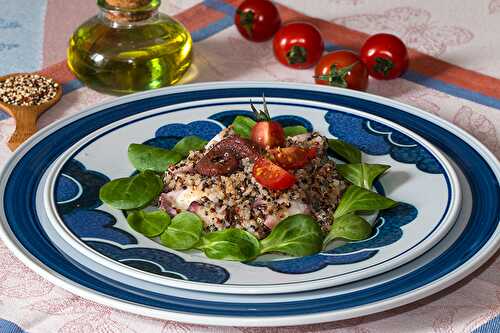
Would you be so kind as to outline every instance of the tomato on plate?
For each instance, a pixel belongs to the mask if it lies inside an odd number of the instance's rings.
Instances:
[[[268,40],[274,35],[281,25],[281,19],[278,11],[275,5],[270,0],[246,0],[237,8],[234,20],[236,26],[241,35],[245,38],[252,41],[260,42]]]
[[[359,57],[353,52],[346,50],[342,50],[340,51],[335,51],[323,56],[315,68],[315,82],[318,84],[328,85],[364,91],[367,87],[368,83],[368,72],[365,66]]]
[[[310,151],[306,149],[300,147],[296,147],[295,146],[282,148],[280,147],[269,150],[272,160],[282,167],[286,169],[296,169],[301,168],[305,166],[309,163],[310,159]],[[317,154],[315,152],[314,156]]]
[[[409,63],[408,52],[404,43],[396,36],[389,34],[382,33],[380,34],[373,35],[366,40],[360,51],[360,57],[367,67],[369,74],[376,79],[387,80],[396,78],[402,75],[407,70]]]
[[[274,121],[259,121],[252,129],[251,136],[251,140],[258,144],[260,146],[264,148],[269,148],[281,146],[284,144],[285,139],[284,132],[282,126],[278,123]]]
[[[312,67],[320,58],[324,50],[324,43],[320,32],[311,24],[303,22],[297,22],[288,24],[282,27],[276,34],[273,41],[274,54],[278,61],[287,66],[300,69]]]
[[[278,122],[271,120],[265,99],[264,97],[263,104],[263,111],[257,110],[253,104],[250,105],[256,117],[257,123],[253,127],[251,131],[251,140],[256,143],[263,148],[272,148],[284,145],[285,140],[285,136],[283,128]]]
[[[264,187],[273,190],[282,190],[287,189],[293,186],[296,181],[295,176],[276,164],[272,162],[268,159],[261,156],[255,163],[253,169],[253,175],[256,180]]]

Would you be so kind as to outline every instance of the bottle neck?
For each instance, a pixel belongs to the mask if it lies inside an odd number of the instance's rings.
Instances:
[[[160,4],[161,0],[97,0],[97,3],[101,10],[103,17],[113,25],[125,26],[149,19],[158,13],[158,8]]]

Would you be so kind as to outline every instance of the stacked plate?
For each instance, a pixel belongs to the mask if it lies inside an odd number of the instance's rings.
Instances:
[[[500,169],[498,161],[486,148],[466,133],[443,120],[411,107],[386,99],[354,91],[306,85],[242,82],[189,85],[128,96],[92,109],[47,127],[16,152],[3,171],[0,182],[3,207],[0,213],[2,238],[14,253],[27,265],[54,283],[86,298],[124,310],[160,318],[196,323],[238,326],[271,326],[313,323],[343,319],[369,314],[409,303],[445,288],[470,273],[493,255],[500,245]],[[127,148],[130,143],[144,143],[169,148],[184,136],[196,135],[208,140],[230,124],[237,115],[249,113],[249,101],[258,99],[264,92],[273,118],[287,125],[299,125],[354,144],[363,152],[363,161],[391,165],[390,173],[378,182],[376,189],[401,203],[396,207],[382,212],[372,220],[375,230],[372,238],[358,242],[337,242],[321,253],[301,258],[267,255],[249,263],[210,260],[198,251],[180,252],[168,249],[130,229],[122,212],[103,205],[98,196],[99,188],[110,179],[129,176],[133,171],[127,159]]]

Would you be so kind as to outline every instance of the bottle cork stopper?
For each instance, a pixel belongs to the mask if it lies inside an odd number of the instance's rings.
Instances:
[[[148,4],[149,6],[153,0],[104,0],[107,6],[113,7],[106,13],[106,17],[110,20],[116,22],[122,22],[122,23],[138,21],[149,18],[153,13],[150,8],[144,11],[140,10],[147,8]],[[136,12],[133,10],[138,10],[142,12]],[[113,10],[112,8],[117,9]]]
[[[106,0],[106,3],[111,6],[118,8],[129,9],[134,9],[146,6],[147,5],[152,1],[150,0]]]

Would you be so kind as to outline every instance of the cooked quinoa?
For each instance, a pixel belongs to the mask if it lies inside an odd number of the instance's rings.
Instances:
[[[205,176],[195,173],[194,166],[204,155],[207,151],[194,151],[183,161],[171,167],[165,172],[164,179],[165,188],[159,199],[159,206],[172,215],[187,209],[197,214],[204,222],[204,227],[207,232],[221,230],[231,227],[243,229],[262,239],[270,233],[272,227],[288,216],[301,213],[310,214],[315,218],[325,232],[330,229],[331,217],[347,184],[336,171],[335,162],[329,159],[326,154],[327,139],[316,132],[288,138],[285,146],[317,147],[317,156],[305,168],[290,171],[295,175],[297,181],[291,188],[281,191],[268,190],[258,183],[252,175],[253,162],[246,158],[242,159],[238,170],[227,176]],[[233,133],[230,128],[220,134],[221,139]]]

